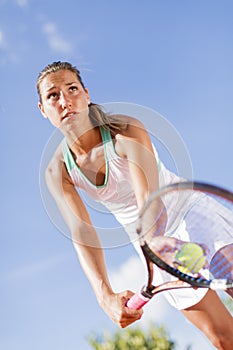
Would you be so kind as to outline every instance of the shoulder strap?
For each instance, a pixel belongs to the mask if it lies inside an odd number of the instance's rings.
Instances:
[[[106,143],[112,141],[111,133],[110,133],[109,129],[103,128],[105,127],[100,126],[100,130],[102,138],[103,143]]]
[[[62,144],[62,148],[64,160],[66,166],[69,173],[70,173],[74,166],[75,166],[75,162],[73,157],[71,153],[69,148],[65,139],[63,139]]]

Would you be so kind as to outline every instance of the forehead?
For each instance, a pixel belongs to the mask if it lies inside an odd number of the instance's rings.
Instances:
[[[42,81],[41,80],[40,89],[41,93],[46,92],[52,89],[53,88],[59,88],[65,85],[68,85],[72,83],[80,83],[77,76],[74,72],[67,70],[60,70],[60,71],[52,73],[50,73],[44,77]]]

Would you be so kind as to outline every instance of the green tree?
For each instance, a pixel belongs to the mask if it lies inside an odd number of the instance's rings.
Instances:
[[[108,335],[100,337],[95,335],[90,336],[88,341],[91,346],[96,350],[175,350],[175,343],[171,340],[168,339],[168,335],[164,327],[155,327],[154,325],[150,325],[148,331],[141,330],[139,327],[129,328],[123,331],[121,329],[112,335]]]

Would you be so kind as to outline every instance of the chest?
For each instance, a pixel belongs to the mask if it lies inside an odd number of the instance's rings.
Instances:
[[[93,185],[98,186],[102,186],[105,182],[107,167],[107,158],[105,149],[104,145],[99,145],[101,146],[94,147],[90,152],[76,156],[75,158],[75,162],[80,171]]]

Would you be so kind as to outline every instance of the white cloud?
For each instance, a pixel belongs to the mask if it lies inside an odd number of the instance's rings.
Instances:
[[[57,27],[54,23],[50,22],[48,22],[42,26],[42,30],[46,35],[48,43],[50,47],[53,51],[64,53],[68,53],[72,51],[72,48],[70,43],[65,39],[62,36],[59,32]]]
[[[0,50],[2,50],[0,57],[0,66],[4,65],[5,64],[10,62],[15,63],[19,62],[18,61],[18,56],[12,52],[9,48],[9,46],[6,40],[6,37],[3,31],[1,29],[0,32]]]
[[[11,63],[15,64],[19,63],[20,59],[19,49],[17,52],[14,46],[12,45],[11,45],[8,39],[6,34],[0,28],[0,48],[2,51],[0,57],[0,66],[2,66],[6,64]]]
[[[4,36],[3,31],[0,30],[0,48],[4,48]]]
[[[11,270],[7,271],[7,273],[6,280],[10,283],[18,283],[18,281],[21,281],[32,277],[36,275],[57,267],[60,264],[64,263],[64,260],[68,257],[64,254],[63,254],[56,256],[52,256],[45,259],[33,262],[31,262],[27,264],[19,266]]]
[[[28,4],[28,0],[16,0],[17,5],[21,7],[26,7]]]

